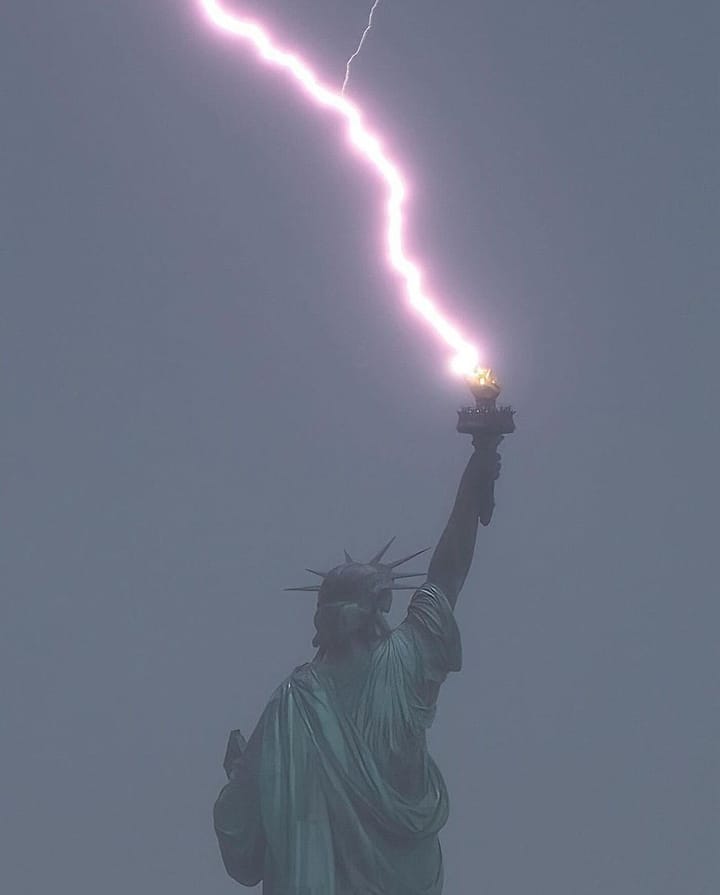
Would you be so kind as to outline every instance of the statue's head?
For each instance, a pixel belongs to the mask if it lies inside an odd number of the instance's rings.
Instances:
[[[317,592],[318,598],[314,621],[316,630],[313,645],[324,651],[333,646],[341,646],[353,637],[360,637],[372,640],[385,635],[389,629],[384,617],[391,608],[393,589],[415,589],[414,585],[397,584],[398,579],[419,578],[420,574],[394,572],[397,567],[426,551],[419,551],[392,563],[381,563],[382,559],[393,542],[394,538],[366,563],[356,562],[346,551],[345,562],[326,573],[307,570],[323,579],[320,585],[287,589],[292,590]]]
[[[387,628],[382,615],[390,611],[392,600],[392,580],[384,567],[368,564],[349,562],[336,567],[324,576],[319,592],[314,622],[317,633],[312,644],[322,649],[332,645],[339,645],[353,635],[364,635],[370,639],[382,635]]]

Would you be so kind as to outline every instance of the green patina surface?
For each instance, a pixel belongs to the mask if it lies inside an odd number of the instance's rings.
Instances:
[[[327,573],[319,573],[323,584],[301,588],[319,593],[315,618],[317,654],[313,661],[296,669],[273,695],[247,744],[237,730],[231,734],[225,765],[229,778],[215,805],[215,827],[226,871],[246,887],[263,882],[263,895],[441,895],[443,880],[443,863],[438,835],[448,817],[448,796],[442,775],[427,751],[426,734],[433,721],[440,687],[449,672],[461,669],[461,645],[453,610],[473,558],[479,520],[486,524],[492,515],[494,482],[499,472],[498,438],[475,438],[475,450],[464,472],[450,518],[432,556],[425,585],[414,591],[405,620],[391,631],[384,619],[399,579],[413,576],[394,571],[409,557],[389,564],[381,562],[389,543],[368,563],[357,563],[346,554],[346,562]]]
[[[369,652],[339,665],[316,661],[299,668],[276,690],[245,750],[229,767],[231,777],[215,805],[215,825],[227,869],[236,880],[250,886],[264,878],[264,895],[386,895],[438,895],[442,887],[442,858],[437,835],[449,815],[447,792],[440,772],[428,753],[425,736],[434,716],[438,689],[448,672],[459,670],[461,661],[460,637],[450,605],[438,587],[426,586],[414,594],[405,620]]]

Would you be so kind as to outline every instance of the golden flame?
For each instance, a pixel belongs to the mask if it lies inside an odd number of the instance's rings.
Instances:
[[[480,386],[489,386],[495,388],[500,388],[499,383],[492,369],[490,368],[486,368],[476,367],[468,376],[468,381],[471,385]]]

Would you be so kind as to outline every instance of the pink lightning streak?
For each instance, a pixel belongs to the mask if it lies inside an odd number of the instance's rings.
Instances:
[[[450,365],[456,373],[469,374],[478,366],[479,350],[464,338],[456,327],[449,321],[423,287],[423,275],[420,267],[409,255],[405,248],[405,208],[406,188],[399,168],[387,155],[375,133],[366,126],[360,108],[336,90],[324,85],[308,64],[296,55],[277,45],[265,28],[255,22],[228,11],[219,0],[197,0],[209,21],[219,29],[246,42],[260,60],[283,71],[312,102],[332,112],[345,121],[350,142],[382,181],[386,190],[386,226],[385,235],[389,264],[404,281],[406,295],[411,306],[455,353]]]

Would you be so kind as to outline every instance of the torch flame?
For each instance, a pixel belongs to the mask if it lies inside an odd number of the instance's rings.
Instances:
[[[486,386],[499,387],[499,383],[492,369],[490,368],[485,368],[477,367],[466,375],[468,381],[479,386]]]

